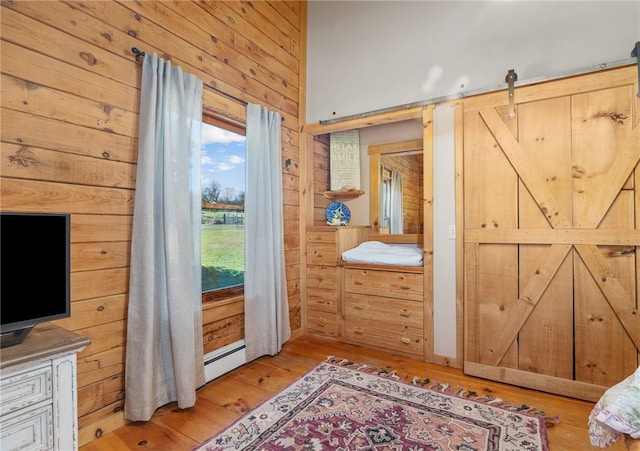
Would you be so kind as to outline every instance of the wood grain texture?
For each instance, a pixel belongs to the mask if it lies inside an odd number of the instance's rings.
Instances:
[[[53,1],[39,2],[19,1],[2,2],[1,20],[2,34],[0,161],[2,210],[71,212],[72,294],[72,316],[57,323],[92,339],[92,343],[78,358],[78,382],[80,390],[80,443],[87,443],[123,424],[122,414],[130,249],[137,157],[141,66],[130,50],[134,46],[149,54],[154,52],[214,87],[247,102],[261,104],[282,115],[282,160],[285,231],[285,256],[291,327],[295,330],[301,327],[300,256],[301,200],[299,115],[304,111],[300,90],[304,80],[302,71],[306,65],[306,5],[298,2],[104,2]],[[242,298],[203,307],[205,353],[244,337]],[[246,106],[206,87],[203,96],[203,115],[242,130],[246,120]]]
[[[401,375],[416,376],[473,390],[477,393],[497,397],[517,405],[523,404],[544,410],[547,415],[559,417],[560,423],[547,429],[550,450],[580,451],[590,449],[587,426],[588,416],[594,404],[589,402],[527,389],[474,377],[464,376],[461,370],[427,363],[410,357],[332,341],[302,337],[285,344],[281,353],[272,357],[263,357],[211,382],[199,390],[197,404],[189,409],[181,410],[173,403],[158,410],[151,421],[143,424],[133,423],[125,425],[80,448],[80,451],[136,450],[142,447],[150,449],[190,450],[223,429],[297,379],[329,356],[336,356],[388,370],[395,370]],[[618,443],[609,450],[620,451],[625,449],[623,443]]]
[[[301,308],[301,320],[304,325],[304,330],[310,334],[334,339],[342,338],[344,330],[343,323],[344,319],[343,314],[344,297],[343,288],[343,269],[340,265],[341,253],[356,246],[367,239],[368,227],[346,227],[316,226],[307,228],[305,232],[306,237],[305,300]]]
[[[523,87],[515,118],[507,118],[494,93],[465,101],[464,162],[466,299],[465,306],[465,371],[471,374],[594,400],[608,387],[630,374],[640,362],[640,326],[638,288],[639,248],[637,175],[640,161],[640,137],[636,123],[636,77],[626,67],[614,71],[586,75],[576,78],[545,83],[537,94]]]

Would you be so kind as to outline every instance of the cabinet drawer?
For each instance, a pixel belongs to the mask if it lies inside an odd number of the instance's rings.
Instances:
[[[337,313],[337,290],[321,290],[309,288],[307,291],[307,304],[310,309],[327,312]]]
[[[365,345],[372,345],[378,347],[422,357],[423,355],[423,331],[421,327],[405,326],[391,323],[381,324],[380,321],[369,320],[358,318],[347,318],[345,322],[345,338],[350,341]]]
[[[18,373],[2,378],[0,392],[0,415],[4,416],[9,413],[17,410],[37,403],[52,398],[52,371],[51,366],[46,366],[35,369]]]
[[[315,231],[307,229],[307,243],[327,243],[336,244],[336,231],[334,230]]]
[[[337,256],[335,244],[309,243],[307,246],[307,265],[328,266],[336,267],[337,262]]]
[[[331,336],[337,336],[337,321],[336,314],[332,313],[329,313],[312,309],[309,309],[307,313],[307,330],[312,333],[319,333]]]
[[[307,284],[308,288],[316,288],[330,290],[338,290],[337,271],[335,267],[328,268],[315,266],[309,266],[307,269]]]
[[[423,302],[423,275],[416,273],[384,271],[346,268],[345,273],[345,291],[347,292],[374,295],[384,294],[385,296],[418,301]]]
[[[423,326],[423,303],[414,301],[373,296],[364,296],[360,294],[347,293],[345,299],[345,318],[348,322],[352,318],[357,318],[374,321],[379,324],[394,324],[412,326],[421,329]]]
[[[0,449],[8,451],[13,450],[46,450],[53,449],[53,445],[52,404],[34,408],[22,413],[2,419],[2,428],[0,434]]]

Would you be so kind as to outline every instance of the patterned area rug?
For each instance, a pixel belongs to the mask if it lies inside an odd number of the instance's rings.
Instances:
[[[545,418],[550,424],[558,422],[527,406],[514,406],[497,399],[486,398],[438,383],[432,384],[427,380],[414,379],[412,384],[402,381],[395,373],[372,368],[336,358],[329,358],[281,392],[196,449],[200,451],[227,450],[363,450],[458,451],[503,450],[523,451],[548,450]]]

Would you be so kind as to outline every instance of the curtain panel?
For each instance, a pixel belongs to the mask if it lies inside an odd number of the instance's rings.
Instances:
[[[245,278],[244,285],[245,307],[245,337],[247,362],[263,355],[273,355],[279,352],[291,335],[288,306],[284,253],[284,238],[282,184],[281,117],[279,113],[270,111],[258,105],[248,104],[246,133],[247,151],[247,183],[245,197]]]
[[[144,57],[142,72],[138,156],[132,240],[126,357],[125,400],[125,418],[134,421],[148,421],[159,406],[175,401],[181,409],[194,406],[196,398],[196,388],[204,384],[201,299],[200,238],[200,141],[202,110],[202,81],[152,54]]]
[[[404,232],[403,219],[403,183],[402,174],[394,169],[391,173],[390,192],[390,234],[401,234]]]

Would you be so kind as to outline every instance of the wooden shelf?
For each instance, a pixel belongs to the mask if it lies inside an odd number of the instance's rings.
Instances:
[[[330,199],[335,200],[345,200],[354,199],[359,197],[365,193],[361,190],[341,190],[339,191],[327,191],[323,192],[323,196]]]

